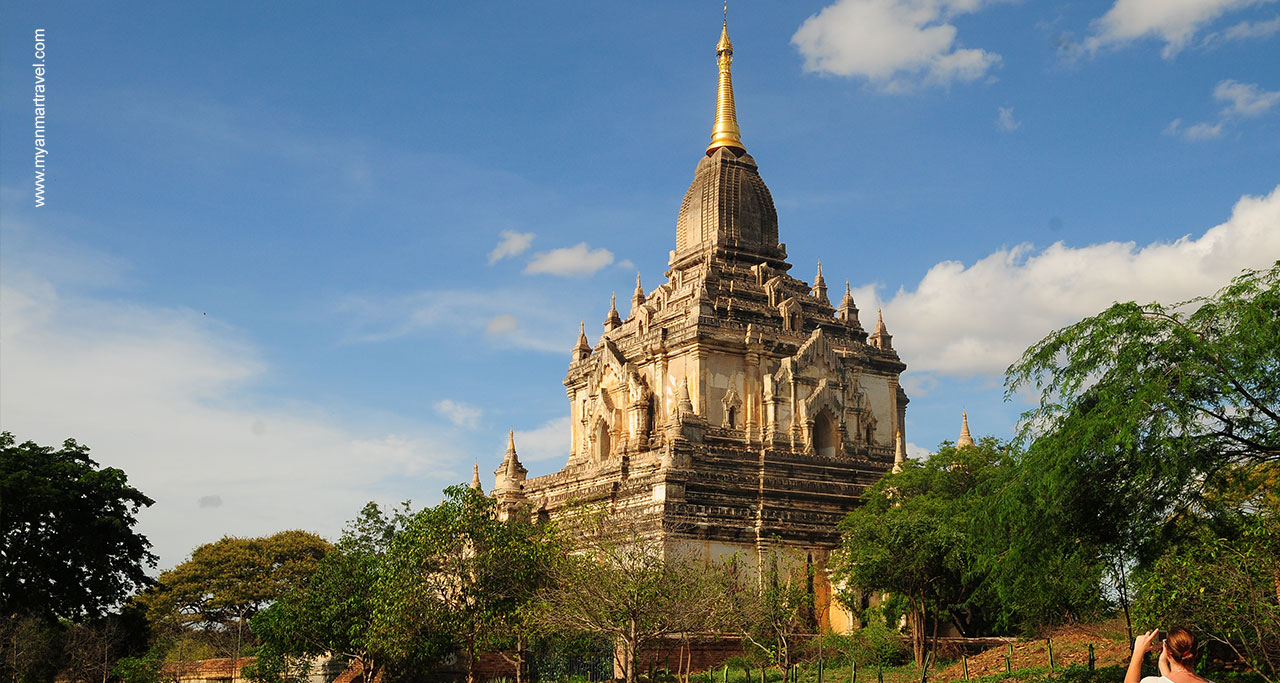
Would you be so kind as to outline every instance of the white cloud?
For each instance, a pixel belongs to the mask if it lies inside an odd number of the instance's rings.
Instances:
[[[1265,91],[1256,84],[1244,83],[1228,79],[1219,82],[1213,92],[1214,99],[1227,105],[1219,113],[1219,120],[1215,123],[1203,122],[1188,126],[1183,125],[1182,119],[1174,119],[1164,130],[1164,134],[1179,136],[1190,141],[1204,141],[1220,137],[1226,124],[1231,121],[1262,116],[1280,101],[1280,91]]]
[[[1234,116],[1250,118],[1260,116],[1268,111],[1280,101],[1280,91],[1264,91],[1257,84],[1243,83],[1228,79],[1218,83],[1214,90],[1213,96],[1217,100],[1229,104],[1221,113],[1225,116]]]
[[[571,247],[561,248],[536,254],[524,270],[525,274],[547,274],[566,277],[587,277],[614,262],[614,254],[605,248],[592,249],[583,242]]]
[[[946,85],[978,79],[1000,62],[1000,55],[980,49],[959,47],[956,39],[957,29],[950,21],[954,16],[977,11],[984,6],[983,0],[839,0],[807,19],[794,34],[791,41],[804,57],[806,71],[853,77],[864,77],[888,92],[903,92],[925,85]]]
[[[254,387],[271,369],[249,341],[200,311],[125,303],[84,291],[81,273],[74,286],[53,280],[8,241],[0,291],[0,414],[16,438],[54,445],[71,436],[92,448],[92,457],[103,465],[124,469],[132,484],[158,502],[140,514],[139,529],[153,541],[162,568],[175,565],[196,545],[227,535],[255,536],[290,528],[305,528],[332,537],[369,499],[389,495],[407,497],[403,483],[415,477],[445,479],[456,476],[448,463],[462,461],[453,442],[436,436],[396,434],[371,426],[361,427],[318,406],[254,399]]]
[[[445,399],[435,403],[434,408],[438,414],[442,415],[457,427],[468,429],[476,428],[482,415],[482,409],[463,402]]]
[[[1206,122],[1194,124],[1190,126],[1184,126],[1181,119],[1175,119],[1163,130],[1164,134],[1181,137],[1189,141],[1203,141],[1217,138],[1221,136],[1223,125],[1221,121],[1212,125]]]
[[[906,443],[906,451],[907,457],[921,461],[927,460],[933,453],[933,452],[926,448],[922,447],[910,442]]]
[[[1013,107],[998,107],[998,111],[997,124],[1000,129],[1009,132],[1016,130],[1021,127],[1021,123],[1015,119],[1013,112]]]
[[[913,291],[900,290],[884,306],[884,317],[900,353],[914,372],[953,376],[999,376],[1027,347],[1052,331],[1100,311],[1116,301],[1161,302],[1171,303],[1214,292],[1246,268],[1266,268],[1280,256],[1280,190],[1279,186],[1266,197],[1243,196],[1235,205],[1229,219],[1195,239],[1189,235],[1171,243],[1154,243],[1138,248],[1134,243],[1111,242],[1075,248],[1058,242],[1039,252],[1026,244],[993,253],[968,267],[958,262],[942,262],[931,268]],[[873,289],[862,288],[855,295],[864,312],[865,327],[877,303]]]
[[[337,310],[349,319],[348,341],[359,343],[383,342],[416,335],[444,334],[463,339],[479,337],[487,343],[503,347],[562,353],[572,347],[577,318],[563,309],[563,305],[531,290],[429,290],[406,295],[387,298],[366,295],[349,295],[337,303]]]
[[[1092,52],[1105,47],[1125,44],[1145,37],[1156,37],[1166,42],[1161,55],[1170,60],[1191,42],[1197,32],[1225,14],[1251,6],[1276,0],[1117,0],[1111,9],[1093,23],[1093,33],[1085,42],[1085,47]]]
[[[524,233],[508,230],[504,230],[500,232],[501,239],[488,256],[488,261],[491,265],[502,259],[515,256],[527,250],[535,237],[535,233]]]
[[[1221,37],[1226,40],[1243,40],[1269,37],[1280,31],[1280,15],[1269,20],[1256,22],[1243,21],[1228,28],[1221,33]]]
[[[508,314],[502,314],[494,317],[486,324],[485,330],[486,334],[499,336],[510,334],[518,330],[519,326],[518,320],[514,315]]]
[[[520,459],[524,462],[532,462],[555,459],[567,460],[571,446],[571,425],[569,415],[550,420],[535,429],[525,431],[517,430],[515,434],[515,442]],[[568,409],[567,403],[565,407],[566,413]]]

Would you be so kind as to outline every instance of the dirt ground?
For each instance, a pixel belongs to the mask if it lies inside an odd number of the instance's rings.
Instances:
[[[1094,645],[1095,663],[1098,667],[1127,664],[1130,655],[1123,621],[1060,628],[1047,635],[1052,645],[1055,668],[1088,663],[1088,645]],[[1011,670],[1035,667],[1048,667],[1049,661],[1046,639],[1014,642]],[[969,678],[1005,673],[1006,669],[1005,657],[1008,653],[1007,646],[999,646],[968,658]],[[964,680],[963,662],[957,661],[942,670],[937,678],[948,681]]]

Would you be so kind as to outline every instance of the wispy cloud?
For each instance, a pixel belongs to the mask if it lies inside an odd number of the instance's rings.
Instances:
[[[1216,291],[1244,268],[1267,268],[1280,253],[1280,192],[1280,187],[1262,197],[1244,196],[1236,203],[1228,220],[1196,237],[1187,236],[1170,243],[1159,242],[1140,247],[1131,242],[1111,242],[1079,247],[1056,243],[1040,251],[1026,244],[995,252],[968,267],[958,262],[943,262],[933,266],[913,289],[901,289],[882,304],[872,286],[855,290],[855,297],[863,311],[883,305],[885,320],[900,352],[915,372],[960,377],[985,376],[998,377],[1027,347],[1053,330],[1100,311],[1115,301],[1174,302]]]
[[[443,416],[456,426],[467,429],[475,429],[479,424],[483,411],[479,408],[463,402],[449,399],[437,401],[433,406],[437,413]]]
[[[429,290],[403,295],[352,294],[342,298],[336,305],[337,311],[346,319],[348,326],[347,341],[353,343],[379,343],[417,335],[443,334],[459,339],[473,339],[503,347],[560,353],[571,347],[577,319],[559,303],[534,290],[485,290],[451,289],[447,290]]]
[[[886,92],[905,92],[924,86],[946,86],[956,82],[968,82],[983,77],[1001,61],[1000,55],[982,49],[961,47],[957,38],[957,27],[949,22],[957,16],[977,11],[992,3],[981,0],[839,0],[805,20],[792,37],[792,43],[804,57],[806,71],[840,76],[865,78]]]
[[[1014,118],[1013,107],[998,107],[997,125],[1002,131],[1011,132],[1021,128],[1021,122]]]
[[[1152,37],[1165,41],[1162,56],[1166,59],[1172,59],[1192,42],[1196,34],[1224,15],[1252,6],[1274,1],[1270,0],[1180,0],[1176,2],[1168,0],[1117,0],[1108,12],[1093,22],[1092,33],[1084,42],[1084,48],[1092,53],[1106,47],[1121,46],[1140,39]],[[1260,27],[1246,23],[1234,26],[1221,36],[1225,39],[1241,39],[1276,30],[1265,24]]]
[[[614,254],[605,248],[592,249],[585,241],[571,247],[560,248],[536,254],[523,271],[527,274],[546,274],[564,277],[587,277],[614,262]]]
[[[1183,124],[1183,120],[1179,118],[1170,122],[1162,132],[1167,135],[1182,137],[1188,141],[1197,142],[1215,139],[1221,136],[1223,125],[1221,121],[1214,124],[1203,122],[1187,126]]]
[[[524,233],[508,230],[504,230],[500,232],[501,238],[498,244],[488,255],[488,261],[491,265],[502,259],[515,256],[527,250],[535,237],[535,233]]]
[[[1280,91],[1267,91],[1262,89],[1256,84],[1240,82],[1228,79],[1218,83],[1213,94],[1215,99],[1228,104],[1221,112],[1223,116],[1231,116],[1249,118],[1260,116],[1266,113],[1280,101]]]
[[[315,405],[258,398],[255,388],[272,370],[254,344],[239,331],[192,309],[131,303],[98,292],[81,272],[69,283],[56,273],[38,268],[15,243],[7,240],[0,289],[0,415],[17,437],[54,445],[71,436],[91,447],[94,459],[127,472],[132,483],[158,503],[140,515],[140,530],[152,540],[164,567],[174,565],[196,545],[228,534],[254,536],[289,528],[305,528],[330,536],[366,501],[387,494],[406,498],[414,491],[397,488],[418,478],[454,477],[450,463],[463,460],[450,439],[431,433],[393,433]],[[110,261],[87,257],[86,270],[100,269]],[[61,263],[72,264],[76,251],[61,254]],[[119,278],[108,274],[101,281],[114,283]]]
[[[1213,96],[1215,100],[1226,105],[1220,110],[1218,120],[1213,123],[1203,122],[1185,126],[1181,118],[1173,120],[1164,130],[1164,134],[1178,136],[1190,141],[1204,141],[1220,137],[1228,123],[1242,119],[1255,118],[1264,115],[1280,102],[1280,91],[1267,91],[1252,83],[1244,83],[1228,79],[1218,83],[1213,92]]]

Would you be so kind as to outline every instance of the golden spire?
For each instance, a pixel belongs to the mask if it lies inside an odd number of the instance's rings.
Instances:
[[[967,419],[967,412],[962,410],[962,428],[960,436],[957,442],[957,448],[966,447],[971,447],[975,446],[975,443],[971,436]]]
[[[727,5],[720,39],[717,45],[717,53],[719,68],[719,84],[717,96],[716,116],[711,142],[706,152],[709,157],[716,149],[723,147],[745,151],[736,117],[730,67],[732,62],[733,48],[727,30]]]

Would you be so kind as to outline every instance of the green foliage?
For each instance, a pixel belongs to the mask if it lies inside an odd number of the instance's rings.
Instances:
[[[1206,528],[1179,547],[1163,555],[1137,577],[1137,598],[1134,605],[1137,624],[1141,629],[1169,625],[1182,625],[1203,638],[1223,643],[1271,682],[1280,674],[1280,517],[1256,515],[1244,521],[1239,534],[1232,539],[1211,535]]]
[[[161,668],[163,662],[161,653],[155,649],[139,656],[133,656],[123,657],[115,661],[111,674],[122,683],[160,683],[162,679]]]
[[[849,665],[851,661],[856,661],[859,667],[876,666],[899,666],[911,660],[912,652],[904,643],[898,632],[880,623],[873,623],[848,634],[822,633],[811,640],[805,646],[806,659],[813,661],[820,656],[827,668],[838,670]]]
[[[732,627],[744,637],[746,650],[760,661],[786,670],[796,660],[798,635],[815,633],[813,575],[811,566],[787,566],[787,556],[773,548],[763,559],[759,581],[737,561],[724,566],[727,588],[723,591],[729,600],[725,611]]]
[[[841,523],[842,544],[832,558],[833,578],[846,587],[838,597],[847,605],[856,608],[863,594],[889,591],[905,600],[917,664],[923,662],[930,626],[941,621],[979,625],[987,618],[979,590],[983,577],[978,568],[975,525],[983,523],[979,512],[1006,477],[1010,461],[1005,445],[986,437],[973,447],[958,448],[946,444],[924,463],[909,459],[898,472],[889,474],[865,492],[863,503]]]
[[[544,633],[592,635],[617,641],[616,660],[628,683],[635,682],[635,654],[657,638],[714,630],[717,619],[724,617],[725,583],[713,568],[708,568],[697,558],[690,561],[664,555],[662,545],[633,524],[610,516],[585,513],[576,521],[577,553],[559,555],[551,573],[555,582],[540,592],[532,618]]]
[[[375,503],[369,503],[347,527],[335,548],[323,557],[307,583],[295,587],[251,620],[252,631],[262,643],[254,669],[245,672],[253,680],[267,682],[296,676],[303,662],[326,653],[362,663],[368,671],[378,671],[388,657],[377,645],[374,630],[375,611],[381,598],[377,590],[386,554],[395,536],[405,528],[410,517],[408,503],[385,514]]]
[[[1122,303],[1052,334],[1028,350],[1009,370],[1006,383],[1009,395],[1031,386],[1041,393],[1040,405],[1024,417],[1024,436],[1035,437],[1025,460],[1025,483],[1040,504],[1052,511],[1064,531],[1088,538],[1089,543],[1126,552],[1141,560],[1149,559],[1162,522],[1202,501],[1206,489],[1230,466],[1280,460],[1280,265],[1278,261],[1269,271],[1246,272],[1216,294],[1176,305]]]
[[[137,599],[145,606],[152,624],[172,624],[216,629],[236,626],[291,589],[305,584],[332,546],[322,538],[306,531],[290,530],[259,538],[226,538],[196,548],[189,559],[171,570],[162,573],[156,585]]]
[[[1280,460],[1280,261],[1267,271],[1246,272],[1216,294],[1175,305],[1122,303],[1045,337],[1008,370],[1007,397],[1031,388],[1041,393],[1039,405],[1023,417],[1021,436],[1030,442],[1007,484],[984,515],[989,522],[980,553],[990,592],[1007,605],[1023,627],[1091,616],[1104,607],[1103,577],[1114,583],[1123,606],[1132,567],[1148,567],[1184,533],[1189,516],[1217,526],[1216,515],[1237,516],[1244,507],[1212,501],[1230,477],[1249,476],[1253,469]]]
[[[460,646],[467,659],[468,679],[472,678],[472,667],[479,649],[492,644],[507,633],[523,628],[524,607],[548,581],[547,570],[558,547],[545,530],[521,519],[499,520],[494,501],[468,486],[446,488],[446,498],[440,504],[417,513],[392,541],[377,591],[382,597],[375,620],[389,656],[406,659],[438,656],[454,645]]]
[[[100,615],[135,589],[149,584],[144,569],[156,564],[147,539],[133,530],[138,510],[155,502],[130,485],[123,470],[99,467],[88,455],[89,449],[68,438],[58,450],[28,441],[18,445],[10,432],[0,433],[0,514],[0,562],[0,618],[21,614],[78,619]]]

